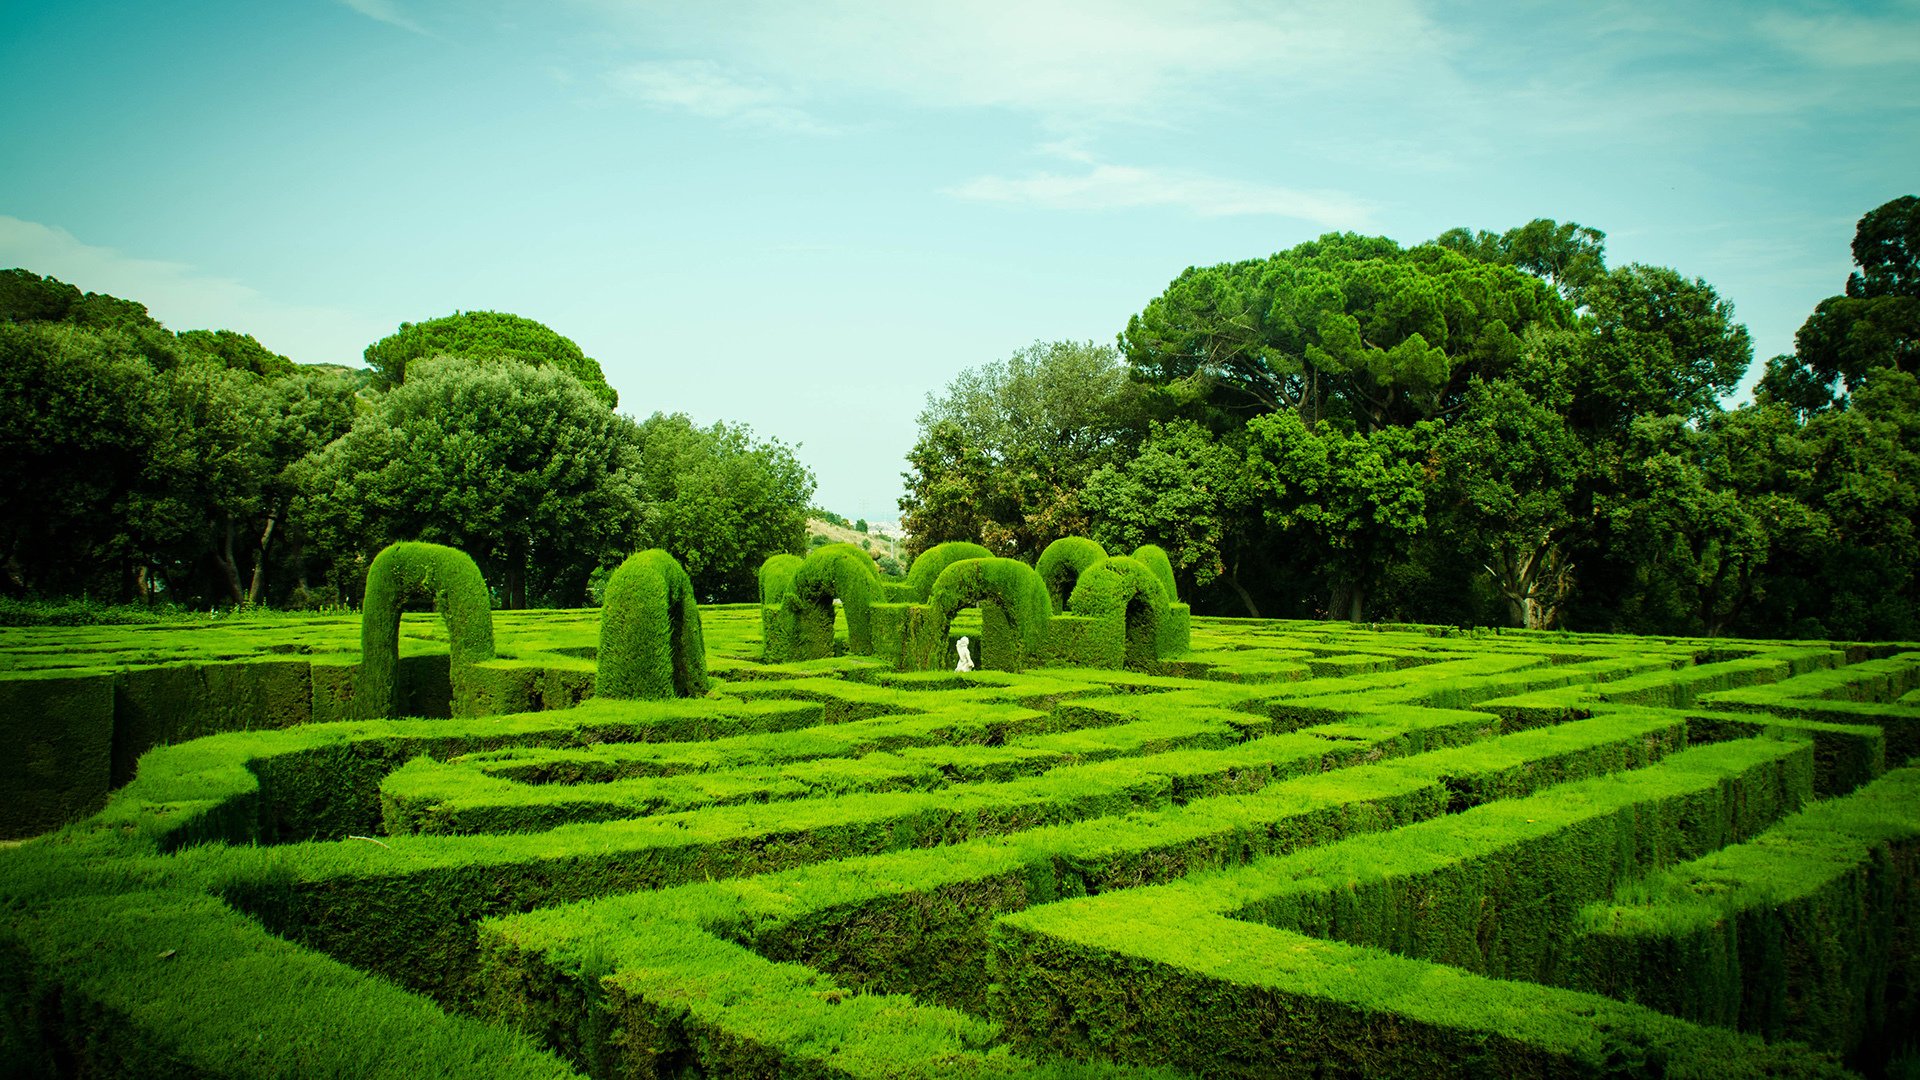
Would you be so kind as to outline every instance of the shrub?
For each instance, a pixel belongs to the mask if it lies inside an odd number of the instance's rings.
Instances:
[[[833,640],[833,600],[838,599],[846,615],[850,651],[866,655],[872,652],[869,605],[882,599],[882,588],[877,569],[870,555],[850,543],[824,545],[810,553],[792,576],[792,602],[797,608],[796,660],[831,655]]]
[[[1051,542],[1041,555],[1035,567],[1047,588],[1054,613],[1061,614],[1067,610],[1067,598],[1082,572],[1090,565],[1108,556],[1101,544],[1084,537],[1069,536]]]
[[[698,607],[687,572],[673,556],[658,548],[635,554],[624,561],[608,583],[600,633],[595,693],[597,697],[654,699],[703,696],[707,690],[704,643]]]
[[[1132,553],[1131,558],[1145,565],[1162,585],[1168,604],[1176,603],[1179,599],[1172,564],[1170,558],[1164,549],[1157,545],[1149,543],[1140,546]]]
[[[793,577],[805,560],[796,555],[781,553],[769,557],[762,565],[759,574],[763,658],[769,662],[783,662],[791,658],[795,641],[796,625],[795,612],[788,602],[793,592]]]
[[[980,558],[955,561],[945,568],[934,583],[927,605],[933,610],[921,629],[922,643],[940,645],[942,655],[952,616],[964,607],[980,605],[985,625],[980,658],[982,667],[1019,671],[1042,652],[1052,608],[1038,573],[1024,563],[1004,558]]]
[[[408,599],[431,598],[435,610],[445,621],[449,632],[455,714],[467,715],[469,676],[472,665],[495,656],[489,591],[480,570],[467,554],[451,547],[421,542],[392,543],[376,556],[369,568],[362,619],[362,660],[355,693],[355,712],[366,719],[395,715],[400,708],[396,670],[399,664],[398,635],[401,611]]]
[[[948,566],[963,559],[992,558],[994,554],[982,545],[964,541],[955,541],[935,545],[914,559],[907,577],[907,596],[900,598],[924,603],[929,600],[934,584]]]
[[[1158,658],[1160,638],[1169,616],[1169,600],[1161,579],[1148,564],[1130,557],[1110,557],[1094,563],[1082,571],[1067,602],[1072,614],[1111,620],[1125,624],[1126,662],[1132,666],[1145,666]]]

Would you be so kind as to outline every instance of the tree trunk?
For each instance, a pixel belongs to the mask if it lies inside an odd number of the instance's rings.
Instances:
[[[1248,617],[1257,619],[1262,617],[1252,597],[1244,587],[1238,582],[1236,573],[1227,573],[1221,578],[1238,597],[1246,610]]]
[[[225,519],[222,543],[214,553],[214,560],[222,575],[232,604],[237,606],[243,603],[245,599],[240,582],[234,555],[234,524],[230,514]]]
[[[1495,554],[1484,566],[1507,604],[1510,620],[1517,627],[1528,629],[1546,629],[1552,620],[1567,569],[1549,538],[1544,538],[1530,551],[1520,554],[1503,551]]]
[[[524,559],[517,545],[509,545],[506,569],[506,586],[504,590],[507,608],[517,610],[525,608],[524,575]]]
[[[1347,621],[1357,624],[1365,622],[1365,607],[1366,591],[1363,585],[1355,584],[1351,589],[1348,599],[1348,612]]]
[[[257,545],[254,568],[247,594],[247,603],[258,604],[264,595],[267,562],[271,541],[282,509],[277,504],[269,515]]]

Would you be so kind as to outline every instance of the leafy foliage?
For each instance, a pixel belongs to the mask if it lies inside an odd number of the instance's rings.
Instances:
[[[484,364],[452,356],[416,363],[407,382],[388,393],[341,438],[316,455],[305,479],[304,519],[319,543],[335,551],[372,551],[399,539],[425,539],[454,546],[473,555],[502,594],[504,607],[525,607],[529,597],[578,604],[591,569],[619,557],[641,525],[639,451],[633,422],[610,411],[572,376],[557,368]]]
[[[708,602],[743,602],[757,594],[757,574],[767,555],[777,552],[799,553],[804,550],[808,501],[815,490],[813,477],[788,447],[776,440],[756,440],[748,426],[719,423],[701,429],[683,414],[656,414],[634,428],[635,449],[639,459],[637,478],[641,512],[634,545],[661,548],[675,555],[690,575],[696,594]]]
[[[947,540],[974,540],[998,554],[1033,560],[1056,538],[1085,533],[1088,516],[1080,495],[1089,475],[1121,449],[1120,432],[1132,405],[1126,373],[1112,349],[1088,343],[1033,343],[1005,361],[962,372],[939,398],[932,397],[919,419],[922,435],[909,453],[908,494],[900,501],[912,556]]]
[[[1845,294],[1824,299],[1798,331],[1794,355],[1774,357],[1759,388],[1759,396],[1811,413],[1832,406],[1836,391],[1852,392],[1875,370],[1886,369],[1920,376],[1920,197],[1908,195],[1882,205],[1860,218],[1851,249],[1858,269],[1847,280]]]
[[[361,658],[354,710],[359,717],[370,719],[402,715],[397,671],[399,663],[399,628],[402,609],[410,600],[427,599],[446,623],[454,690],[453,711],[468,715],[474,711],[462,685],[474,664],[493,658],[495,652],[491,605],[486,582],[472,559],[457,549],[430,543],[408,542],[389,545],[374,558],[368,572],[366,603],[362,613]]]
[[[617,394],[607,383],[598,362],[584,355],[576,343],[534,320],[507,313],[484,311],[459,313],[419,323],[403,323],[395,333],[367,347],[364,359],[375,374],[376,383],[386,389],[404,384],[410,363],[437,356],[458,356],[485,363],[509,361],[536,366],[552,366],[574,377],[610,409],[617,404]]]
[[[703,696],[707,691],[706,648],[697,604],[688,574],[668,552],[652,548],[625,559],[609,580],[602,614],[594,692],[597,697],[621,699],[656,699]]]

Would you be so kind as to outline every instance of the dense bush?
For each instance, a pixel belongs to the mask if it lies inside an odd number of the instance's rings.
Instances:
[[[1075,536],[1059,538],[1048,545],[1034,566],[1046,585],[1054,613],[1064,613],[1067,609],[1066,601],[1082,571],[1107,556],[1105,549],[1090,539]]]
[[[1033,568],[1018,560],[1001,558],[972,558],[950,562],[933,584],[927,603],[931,611],[921,630],[924,642],[922,656],[936,646],[943,656],[952,617],[963,607],[980,606],[985,624],[978,659],[982,666],[1018,672],[1036,661],[1045,644],[1051,605],[1044,582]]]
[[[906,579],[906,591],[908,598],[924,603],[930,600],[935,583],[950,564],[966,559],[993,558],[993,553],[981,545],[964,541],[954,541],[936,545],[923,551],[913,561]]]
[[[366,598],[362,616],[362,658],[355,691],[356,714],[368,718],[401,715],[397,670],[399,662],[398,635],[401,611],[409,601],[427,599],[447,625],[456,712],[464,705],[463,681],[473,665],[495,656],[490,599],[485,580],[475,562],[462,551],[433,543],[407,542],[390,545],[378,554],[369,567]]]
[[[689,577],[677,561],[665,551],[653,549],[626,558],[608,582],[602,614],[594,692],[597,697],[650,699],[700,696],[707,692],[705,648],[698,606]]]
[[[848,648],[855,653],[869,653],[873,650],[869,607],[883,599],[883,586],[871,555],[853,544],[837,543],[813,549],[794,572],[791,587],[797,614],[797,658],[828,656],[833,653],[835,600],[843,611],[848,631]]]

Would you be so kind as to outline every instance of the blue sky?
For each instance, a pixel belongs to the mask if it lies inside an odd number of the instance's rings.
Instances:
[[[273,3],[0,3],[0,261],[143,302],[171,328],[238,328],[302,362],[349,362],[399,324],[466,309],[504,309],[547,322],[601,361],[627,412],[680,411],[793,443],[819,479],[818,503],[851,516],[891,520],[918,409],[960,369],[996,360],[1034,340],[1109,340],[1184,267],[1263,256],[1328,231],[1356,230],[1414,243],[1457,225],[1499,230],[1542,216],[1604,229],[1611,263],[1664,264],[1713,283],[1753,331],[1758,358],[1785,351],[1811,306],[1843,285],[1853,224],[1868,208],[1920,189],[1920,4],[1269,3],[639,3],[614,0],[289,0]]]

